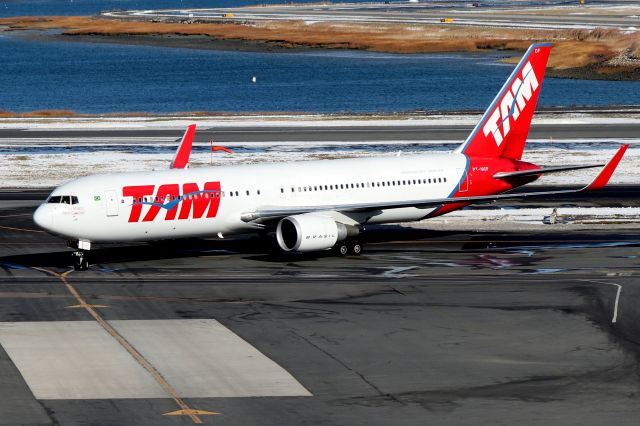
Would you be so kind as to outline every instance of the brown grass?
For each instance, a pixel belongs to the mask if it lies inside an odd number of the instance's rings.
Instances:
[[[113,20],[76,16],[72,17],[24,17],[0,19],[0,25],[8,26],[10,30],[63,28],[65,35],[134,36],[155,35],[204,36],[216,39],[229,39],[262,42],[283,47],[314,47],[359,49],[383,52],[404,53],[465,52],[489,49],[515,50],[523,51],[534,41],[549,41],[555,44],[548,65],[555,70],[576,69],[597,66],[608,79],[615,71],[615,67],[607,71],[607,61],[621,55],[631,59],[640,57],[640,34],[627,34],[615,29],[575,30],[533,30],[435,25],[324,23],[307,24],[297,21],[274,21],[252,25],[233,23],[167,23]],[[640,70],[640,63],[624,67]]]
[[[41,117],[76,117],[80,115],[73,111],[67,110],[36,110],[31,112],[20,113],[9,111],[0,111],[0,118],[13,118],[18,117],[22,118]]]

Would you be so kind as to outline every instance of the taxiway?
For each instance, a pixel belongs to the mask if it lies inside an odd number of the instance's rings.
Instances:
[[[613,7],[603,1],[594,7],[578,7],[578,1],[573,5],[515,4],[502,7],[476,2],[479,7],[472,7],[471,3],[452,4],[412,3],[399,2],[318,4],[278,5],[262,5],[233,8],[113,11],[103,12],[101,16],[122,19],[203,22],[251,22],[289,20],[302,20],[310,22],[332,22],[401,24],[440,24],[442,19],[447,18],[446,25],[453,25],[518,28],[565,29],[623,28],[635,31],[639,23],[636,4],[632,2],[618,2]]]
[[[571,225],[541,226],[534,231],[463,231],[384,226],[369,230],[363,256],[339,258],[325,254],[286,256],[269,253],[269,244],[251,237],[225,241],[197,240],[146,245],[110,245],[96,249],[91,271],[70,272],[68,251],[60,240],[39,231],[31,221],[32,206],[11,207],[12,196],[5,192],[0,210],[0,370],[0,424],[110,425],[115,424],[309,424],[400,425],[505,423],[538,424],[630,424],[640,413],[637,392],[638,349],[639,239],[637,228],[614,225],[603,230],[572,229]]]

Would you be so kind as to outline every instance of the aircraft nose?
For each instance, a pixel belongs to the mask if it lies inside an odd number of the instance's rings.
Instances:
[[[33,215],[33,220],[35,224],[41,228],[46,230],[50,230],[52,226],[53,222],[53,217],[52,212],[48,209],[46,205],[40,205],[36,210]]]

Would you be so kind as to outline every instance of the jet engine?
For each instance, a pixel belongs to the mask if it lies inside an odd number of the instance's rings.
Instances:
[[[277,241],[280,247],[286,251],[297,251],[302,252],[324,250],[332,248],[337,242],[345,239],[352,233],[347,225],[339,223],[328,217],[318,214],[312,214],[310,213],[285,217],[277,224],[276,235]]]

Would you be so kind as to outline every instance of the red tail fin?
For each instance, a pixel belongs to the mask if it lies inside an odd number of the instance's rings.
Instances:
[[[503,157],[519,160],[522,156],[529,130],[531,121],[537,102],[552,44],[544,44],[532,44],[522,58],[509,78],[506,82],[468,138],[456,151],[470,156],[481,157]]]

